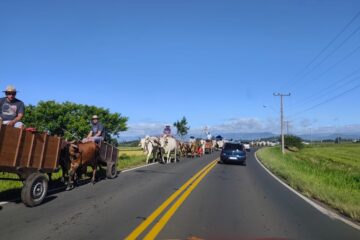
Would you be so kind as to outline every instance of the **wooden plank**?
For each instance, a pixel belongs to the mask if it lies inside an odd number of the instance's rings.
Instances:
[[[108,146],[105,142],[104,147],[105,145],[104,156],[103,161],[106,161],[107,157],[107,152]]]
[[[26,168],[27,166],[27,160],[30,147],[31,143],[31,137],[27,131],[25,129],[22,134],[21,141],[19,147],[16,165],[17,168]],[[19,135],[20,133],[20,128],[19,130]],[[14,152],[16,152],[15,150]]]
[[[27,164],[26,162],[26,167],[30,167],[30,165],[33,153],[35,139],[35,135],[33,132],[31,138],[31,143],[28,155]]]
[[[45,132],[43,135],[43,144],[40,157],[40,161],[38,166],[38,170],[39,169],[43,168],[44,159],[45,155],[45,149],[47,145],[47,142],[48,136]]]
[[[48,136],[47,141],[46,139],[46,144],[43,163],[42,168],[49,169],[54,169],[56,168],[58,164],[57,164],[59,156],[59,148],[60,150],[59,143],[59,139],[56,137],[52,136]]]
[[[58,163],[60,155],[61,142],[61,138],[59,137],[57,137],[57,141],[58,139],[56,154],[54,156],[55,160],[54,158],[54,162],[53,169],[56,169],[58,167],[59,163]]]
[[[114,149],[111,145],[111,153],[109,158],[109,162],[112,162],[113,155]]]
[[[114,162],[117,162],[118,158],[118,152],[119,152],[118,148],[114,147],[114,151],[115,149],[114,154],[112,157],[112,161]]]
[[[38,169],[40,165],[41,159],[41,155],[43,147],[44,142],[44,138],[42,134],[35,134],[34,150],[32,156],[30,166],[32,168],[34,168]]]
[[[19,155],[19,151],[21,146],[21,141],[23,134],[23,130],[25,129],[21,128],[20,131],[18,138],[16,150],[15,155],[12,166],[15,167],[17,166],[17,160]]]
[[[18,143],[18,138],[20,131],[20,129],[11,127],[9,126],[3,125],[0,134],[0,167],[13,167],[16,150]]]

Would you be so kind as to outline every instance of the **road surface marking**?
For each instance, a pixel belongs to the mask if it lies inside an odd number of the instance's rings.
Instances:
[[[213,164],[202,173],[202,175],[197,178],[191,185],[179,198],[163,216],[159,221],[149,232],[145,237],[144,239],[146,240],[150,240],[155,239],[160,232],[175,213],[177,210],[188,197],[201,181],[216,165],[216,164],[217,163]]]
[[[144,221],[131,233],[125,238],[128,239],[136,239],[153,221],[171,204],[186,188],[190,185],[202,174],[208,169],[217,163],[217,159],[207,165],[202,169],[198,172],[183,185],[175,192],[164,202]]]
[[[326,215],[332,219],[337,219],[345,223],[358,230],[360,230],[360,226],[334,212],[327,209],[318,204],[295,190],[275,175],[263,165],[263,163],[257,158],[257,154],[255,152],[255,158],[259,164],[261,166],[274,178],[289,190],[305,201],[313,207],[322,213]]]
[[[127,169],[119,172],[121,173],[133,171],[138,169],[141,168],[147,167],[152,165],[159,164],[158,162],[153,162],[155,163],[151,163],[149,164],[143,165],[136,167],[128,169]]]

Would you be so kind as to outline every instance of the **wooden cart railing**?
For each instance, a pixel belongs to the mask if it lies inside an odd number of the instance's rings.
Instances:
[[[62,139],[59,137],[50,136],[45,133],[40,134],[13,127],[2,125],[0,128],[0,171],[5,171],[19,174],[22,178],[26,178],[28,174],[37,171],[44,173],[50,173],[56,171],[58,167],[58,161]]]
[[[107,170],[106,174],[108,178],[115,178],[117,175],[117,167],[118,155],[119,149],[108,143],[104,141],[102,141],[99,143],[100,147],[100,157],[102,162],[107,165]]]

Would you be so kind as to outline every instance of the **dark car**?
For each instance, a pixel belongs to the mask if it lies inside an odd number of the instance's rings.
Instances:
[[[227,142],[229,143],[225,143],[220,155],[220,162],[225,163],[236,163],[241,164],[245,166],[246,164],[246,150],[243,144],[239,143]]]

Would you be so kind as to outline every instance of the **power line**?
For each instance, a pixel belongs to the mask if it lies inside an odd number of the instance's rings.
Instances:
[[[360,46],[358,46],[346,55],[340,59],[340,60],[336,62],[324,71],[322,72],[314,78],[310,79],[307,80],[309,81],[304,81],[301,83],[305,83],[310,81],[310,80],[314,82],[315,81],[319,79],[326,74],[335,68],[340,64],[347,60],[349,58],[353,55],[360,50]],[[360,26],[359,29],[360,31]]]
[[[339,49],[350,39],[360,30],[360,26],[359,26],[344,40],[332,51],[327,55],[317,64],[308,72],[301,77],[304,77],[308,75],[314,71],[316,69],[329,58]]]
[[[330,85],[325,88],[320,90],[320,96],[318,92],[307,97],[305,101],[299,102],[297,104],[293,105],[293,107],[296,106],[304,105],[309,102],[314,101],[324,96],[329,95],[327,94],[331,92],[329,90],[336,88],[341,88],[353,82],[358,79],[360,78],[358,77],[356,77],[350,80],[345,82],[339,87],[337,87],[339,84],[348,79],[349,79],[355,75],[360,72],[360,68],[359,68],[350,74],[342,78],[337,81],[331,83],[331,85]]]
[[[359,84],[347,90],[326,100],[317,104],[306,109],[291,116],[289,117],[291,118],[295,117],[303,113],[307,112],[316,108],[327,103],[336,99],[356,89],[360,87],[360,84]]]
[[[347,29],[360,15],[360,11],[356,13],[350,20],[335,36],[325,47],[321,49],[319,53],[300,71],[297,73],[293,79],[293,81],[296,81],[298,79],[304,76],[305,73],[306,74],[306,70],[326,51]],[[347,39],[340,44],[333,52],[336,52],[337,48],[338,49],[348,40],[360,29],[358,27],[353,33],[349,35]],[[325,59],[330,56],[328,54],[325,58]],[[313,68],[310,72],[311,72],[315,69]],[[288,82],[287,86],[288,86],[290,82]],[[331,56],[333,54],[332,52]],[[319,65],[318,63],[317,67]]]
[[[316,78],[312,79],[313,80],[317,80],[327,73],[333,69],[338,65],[342,63],[353,55],[358,51],[360,50],[360,46],[357,47],[350,52],[345,56],[335,63],[328,68],[317,76]]]
[[[327,69],[321,73],[315,78],[311,79],[308,79],[308,81],[304,81],[303,84],[309,82],[310,80],[313,82],[314,82],[319,79],[327,73],[331,71],[333,69],[338,65],[342,63],[353,55],[360,50],[360,45],[354,49],[345,56],[338,61],[336,62]],[[319,97],[319,92],[316,93],[310,96],[310,98],[307,98],[304,102],[296,104],[294,105],[297,106],[302,105],[310,101],[310,99],[313,99],[313,101],[316,101]],[[347,76],[338,81],[335,82],[335,84],[337,84],[351,77],[360,71],[360,69],[358,69],[356,70]],[[320,92],[328,89],[333,87],[335,85],[330,85],[324,89],[320,90]],[[343,87],[357,79],[353,79],[353,80],[345,82],[347,83],[341,86]],[[320,94],[320,98],[322,97],[328,94],[322,94],[321,96]]]

